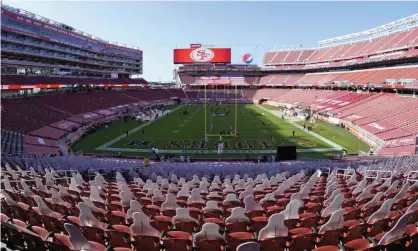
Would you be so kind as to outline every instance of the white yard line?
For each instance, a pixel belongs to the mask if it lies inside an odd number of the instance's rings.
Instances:
[[[314,132],[305,130],[303,127],[289,120],[284,120],[288,123],[294,126],[295,127],[300,129],[318,139],[328,144],[337,150],[343,150],[344,148],[337,144],[329,140],[322,136],[317,134]],[[259,105],[255,105],[258,107],[271,114],[280,118],[281,113],[279,112],[276,113],[265,108]]]
[[[189,153],[212,154],[216,154],[218,150],[212,150],[190,149],[184,149],[186,150],[178,149],[159,149],[159,153]],[[235,150],[223,150],[223,154],[231,154],[238,153],[243,154],[266,153],[264,154],[271,153],[276,153],[277,149],[252,149],[254,150],[243,149],[241,150],[237,149]],[[148,153],[152,152],[152,149],[144,149],[124,148],[104,148],[103,151],[122,152],[129,152]],[[297,149],[298,153],[321,152],[329,152],[339,150],[334,148],[314,148],[312,149]]]
[[[330,148],[317,148],[301,149],[297,149],[297,152],[301,153],[318,152],[326,152],[342,150],[343,148],[337,144],[313,132],[309,132],[303,129],[303,127],[291,121],[285,120],[285,121],[298,128],[334,147]],[[151,149],[120,148],[108,147],[126,137],[124,133],[114,139],[109,141],[94,150],[110,151],[115,152],[135,152],[142,153],[151,152]],[[217,150],[209,150],[189,149],[185,150],[179,149],[159,149],[160,153],[200,153],[206,154],[217,153]],[[276,149],[251,149],[253,150],[245,149],[240,150],[224,150],[224,153],[230,153],[228,154],[239,153],[276,153]],[[148,122],[137,127],[129,131],[130,135],[145,127],[154,122],[162,118],[163,117],[159,117],[158,119]],[[257,106],[275,116],[279,117],[280,116],[262,107],[257,105]],[[180,106],[171,111],[173,112],[179,109],[184,106]],[[146,138],[147,140],[160,139],[162,138]],[[194,140],[192,139],[185,139],[188,140]],[[256,140],[255,138],[250,140]]]
[[[111,145],[126,137],[125,134],[123,134],[113,139],[98,147],[94,150],[105,150]],[[165,116],[160,116],[159,118],[148,122],[137,127],[129,131],[128,134],[130,135],[151,124],[159,120]],[[172,113],[179,109],[183,107],[183,105],[182,105],[169,112]]]

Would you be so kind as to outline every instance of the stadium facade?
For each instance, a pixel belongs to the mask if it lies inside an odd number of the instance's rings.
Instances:
[[[2,74],[13,74],[55,76],[71,76],[101,78],[128,78],[134,75],[140,75],[143,71],[143,52],[139,48],[118,43],[104,40],[72,27],[21,9],[17,9],[6,5],[2,5],[1,12],[2,33],[1,37],[2,61]]]
[[[375,149],[375,153],[391,155],[407,155],[416,154],[418,126],[418,102],[416,98],[418,85],[418,31],[417,24],[418,14],[366,31],[321,41],[316,48],[266,51],[262,66],[247,64],[231,64],[231,48],[203,48],[194,43],[187,49],[176,50],[182,55],[173,62],[185,62],[173,72],[176,83],[184,89],[176,89],[172,83],[149,83],[142,78],[136,79],[130,77],[142,74],[142,51],[134,47],[106,41],[71,27],[23,10],[2,5],[2,97],[25,95],[39,90],[49,92],[53,89],[61,89],[73,91],[110,88],[117,89],[108,92],[68,93],[47,96],[2,99],[3,132],[2,149],[9,153],[58,153],[81,137],[89,127],[117,118],[126,107],[148,107],[153,104],[172,104],[176,101],[191,102],[207,99],[219,101],[238,100],[243,103],[263,103],[295,109],[309,109],[323,120],[339,125],[343,124],[353,133]],[[209,90],[203,92],[203,87]]]
[[[1,238],[2,250],[133,250],[229,250],[233,251],[288,250],[418,250],[418,156],[403,156],[416,154],[418,126],[418,100],[415,93],[418,77],[417,56],[418,31],[414,20],[404,19],[412,26],[398,32],[383,32],[381,37],[370,31],[368,41],[358,41],[355,35],[346,36],[351,42],[345,45],[340,38],[324,41],[319,48],[311,50],[269,51],[265,54],[265,67],[225,64],[186,64],[174,72],[184,88],[169,88],[171,83],[148,83],[142,79],[132,80],[129,76],[142,73],[142,52],[137,49],[103,41],[69,27],[21,10],[2,7],[2,42],[1,167],[2,171],[1,208]],[[207,95],[216,100],[236,100],[237,92],[246,104],[240,108],[246,115],[250,106],[270,112],[257,104],[266,103],[294,112],[308,107],[320,119],[339,124],[346,128],[375,148],[375,156],[340,156],[342,160],[292,161],[262,163],[261,158],[255,164],[249,161],[195,162],[182,154],[196,149],[203,155],[203,133],[190,137],[205,115],[195,114],[203,106],[185,105],[170,107],[177,104],[193,102],[202,98],[202,86],[209,87]],[[157,138],[171,140],[166,150],[176,145],[182,148],[183,136],[176,142],[164,137],[165,132],[170,136],[181,131],[186,132],[193,149],[178,149],[178,163],[170,156],[163,162],[153,144]],[[111,148],[114,154],[67,154],[74,142],[90,134],[95,137],[87,142],[95,150]],[[141,150],[156,160],[121,159],[121,146],[152,146],[152,149],[132,149],[133,157]],[[249,132],[256,130],[264,135],[268,125],[256,118],[265,114],[253,111],[245,124]],[[196,58],[201,61],[216,58],[210,49],[198,49]],[[145,121],[162,119],[147,129],[159,134],[151,140],[146,140]],[[251,145],[239,136],[236,142],[244,154]],[[39,95],[25,95],[20,90],[40,89]],[[271,116],[292,129],[295,139],[295,124]],[[279,146],[274,142],[259,142],[269,148]],[[218,160],[224,144],[218,144]],[[107,142],[96,149],[99,140]],[[131,118],[141,117],[140,124]],[[377,154],[393,156],[385,159]],[[307,148],[311,141],[303,142]],[[119,123],[124,127],[112,127]]]

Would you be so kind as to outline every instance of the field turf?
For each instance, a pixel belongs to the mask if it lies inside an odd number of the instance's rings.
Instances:
[[[100,128],[95,132],[84,137],[72,146],[72,150],[76,152],[99,154],[109,154],[120,152],[124,155],[135,156],[149,156],[151,147],[157,147],[161,154],[170,153],[178,155],[182,153],[193,157],[218,158],[240,158],[247,154],[251,156],[258,156],[262,155],[273,156],[278,145],[296,145],[299,152],[297,156],[304,157],[324,158],[331,154],[342,153],[328,144],[255,105],[237,105],[237,125],[238,137],[234,134],[235,122],[235,105],[207,106],[206,111],[206,133],[213,136],[208,136],[208,142],[205,141],[205,109],[203,105],[175,107],[173,112],[157,120],[147,124],[132,120],[127,122],[119,121],[114,121],[106,128]],[[350,146],[349,151],[355,151],[357,146],[364,148],[361,141],[351,135],[342,139],[338,133],[348,133],[343,129],[320,122],[321,128],[319,134],[344,147],[344,143]],[[217,144],[220,139],[219,134],[222,130],[226,133],[221,137],[225,147],[222,155],[217,155]],[[123,133],[135,129],[126,137]],[[333,140],[333,135],[337,136],[338,140]],[[331,130],[328,135],[325,130]],[[295,129],[295,136],[292,135]],[[345,143],[346,138],[349,143]],[[213,116],[214,112],[217,116]]]

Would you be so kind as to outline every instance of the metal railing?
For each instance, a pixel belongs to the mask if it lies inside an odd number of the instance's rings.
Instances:
[[[378,178],[378,177],[382,179],[383,180],[391,179],[393,176],[393,172],[391,171],[379,170],[375,170],[367,169],[369,170],[365,170],[364,174],[364,178],[368,179],[372,179],[374,180]],[[390,175],[389,177],[385,176],[385,174],[389,174]]]

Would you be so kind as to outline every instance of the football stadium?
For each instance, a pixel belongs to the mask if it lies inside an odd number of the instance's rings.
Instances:
[[[325,29],[316,29],[332,38],[324,37],[312,47],[297,46],[265,47],[264,37],[250,38],[260,40],[260,45],[236,45],[234,40],[227,47],[223,41],[197,32],[192,41],[175,45],[190,38],[179,29],[175,34],[155,21],[140,25],[154,27],[143,39],[161,51],[134,46],[98,38],[103,31],[99,21],[93,23],[99,29],[83,31],[33,10],[1,3],[1,250],[172,251],[352,251],[357,250],[384,251],[417,251],[418,245],[418,13],[380,23],[363,31],[355,16],[346,16],[356,32],[345,34]],[[119,33],[115,23],[113,38],[141,46],[141,40],[128,39],[136,34],[128,32]],[[66,19],[65,6],[59,15],[40,4],[35,10]],[[160,33],[188,37],[182,40],[159,41]],[[165,68],[172,77],[169,81],[158,76]],[[106,17],[107,13],[98,8],[94,15]],[[108,3],[116,9],[129,4]],[[299,37],[295,27],[295,38],[309,40],[308,35]],[[146,8],[145,3],[128,3]],[[250,29],[266,30],[249,24]]]

